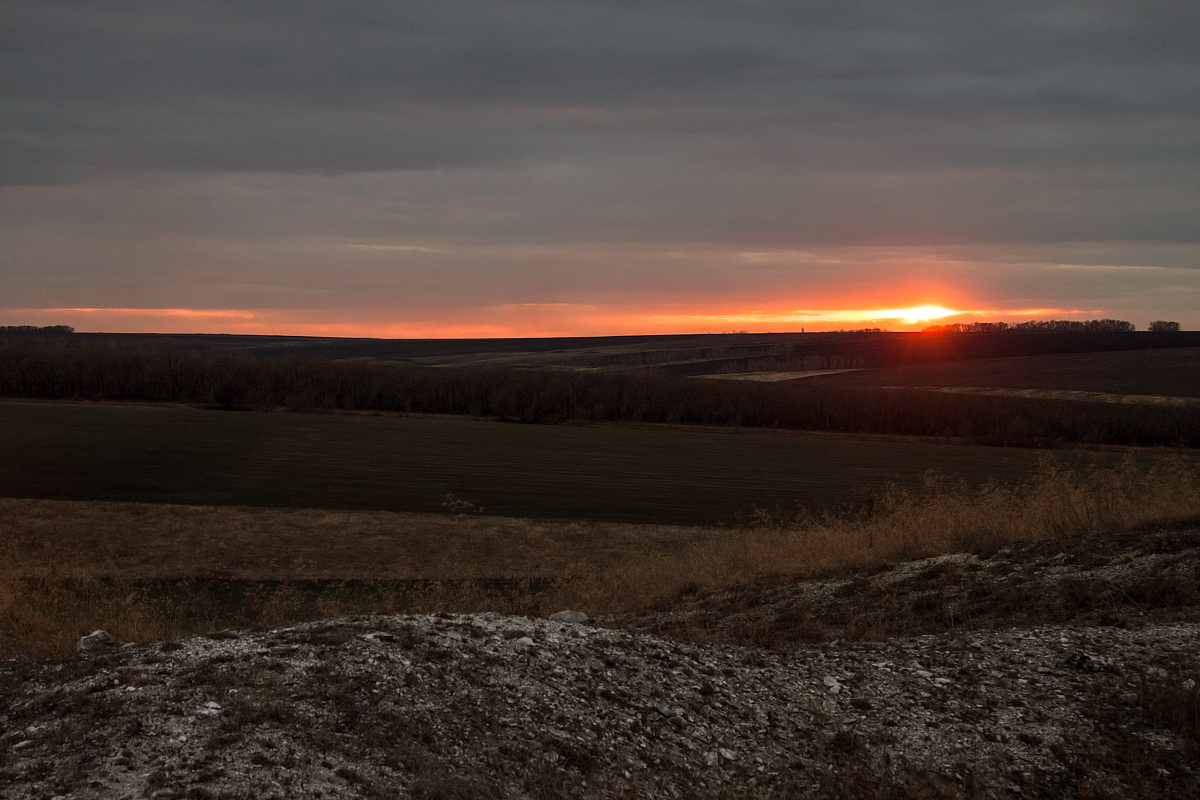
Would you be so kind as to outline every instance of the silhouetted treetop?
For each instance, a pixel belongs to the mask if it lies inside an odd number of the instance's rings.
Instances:
[[[15,326],[0,326],[0,334],[48,335],[62,335],[71,334],[76,331],[72,326],[64,325],[42,326],[19,325]]]
[[[985,322],[958,323],[927,326],[922,330],[926,333],[1017,333],[1040,332],[1050,333],[1097,332],[1133,332],[1137,328],[1128,321],[1108,319],[1084,320],[1033,320],[1021,323]]]

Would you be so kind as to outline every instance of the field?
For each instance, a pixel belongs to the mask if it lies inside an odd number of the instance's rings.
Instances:
[[[949,387],[982,387],[1058,391],[1099,392],[1120,395],[1183,397],[1200,398],[1200,347],[1172,349],[1133,350],[918,364],[815,376],[805,379],[814,385],[845,386]]]
[[[751,775],[811,773],[813,792],[762,796],[985,797],[1018,785],[1024,797],[1091,796],[1091,777],[1105,774],[1121,796],[1194,796],[1200,720],[1193,641],[1200,614],[1200,450],[1115,446],[1166,420],[1156,441],[1178,441],[1197,415],[1186,407],[1134,418],[1123,405],[842,387],[741,386],[611,368],[440,367],[214,356],[187,363],[136,349],[30,361],[19,375],[68,390],[0,402],[0,723],[0,781],[54,797],[83,780],[140,781],[162,796],[199,796],[233,776],[262,776],[274,787],[323,765],[336,796],[385,797],[409,772],[415,797],[501,797],[488,775],[542,756],[609,709],[638,726],[630,754],[681,741],[692,759],[682,777],[714,768],[742,789]],[[1088,387],[1119,388],[1120,371],[1153,361],[1163,379],[1191,363],[1185,350],[962,363],[939,372],[864,370],[810,379],[947,376],[994,387],[1058,369],[1086,360]],[[520,797],[669,795],[669,783],[626,794],[596,792],[607,748],[564,750],[559,770]],[[971,445],[968,432],[988,414],[983,439],[999,442],[1064,418],[1100,446],[1072,449],[1066,436],[1022,434],[1054,449]],[[789,431],[778,420],[830,426],[837,423],[879,431],[949,425],[940,437]],[[461,409],[457,416],[370,410],[415,397]],[[127,644],[93,656],[74,653],[81,636],[101,628]],[[797,668],[751,704],[734,698],[734,687],[758,687],[782,665]],[[804,717],[778,698],[802,686],[812,722],[801,730],[777,722]],[[163,391],[177,402],[101,402],[95,397]],[[705,730],[738,747],[710,755],[693,743]],[[560,609],[584,610],[592,619],[580,627],[544,620]],[[460,781],[464,754],[486,764],[476,784]],[[544,781],[558,774],[585,781],[577,793]],[[482,719],[478,743],[452,738]],[[482,715],[463,707],[464,686],[477,694]],[[527,712],[519,728],[500,704]],[[414,724],[426,710],[440,730]],[[1188,374],[1161,389],[1185,391]],[[577,702],[571,720],[556,696]],[[1019,766],[996,772],[997,757]],[[763,749],[779,738],[781,757]]]
[[[652,526],[622,523],[510,519],[471,514],[429,514],[15,499],[0,500],[0,657],[53,655],[68,650],[83,633],[102,627],[123,639],[149,641],[185,634],[357,613],[488,610],[538,616],[569,606],[594,613],[666,611],[717,591],[743,592],[820,576],[857,576],[913,559],[948,553],[999,553],[1017,545],[1045,542],[1044,552],[1092,553],[1133,532],[1194,525],[1200,518],[1200,473],[1194,460],[1167,457],[1072,474],[1047,463],[1015,487],[994,484],[975,490],[932,483],[911,491],[894,488],[879,492],[872,508],[835,516],[784,518],[761,516],[739,527]],[[1162,584],[1133,607],[1175,607],[1196,593],[1195,580],[1186,577],[1179,586]],[[795,615],[789,611],[762,623],[773,630]],[[858,610],[866,620],[882,612],[869,606]],[[713,632],[707,622],[694,633],[703,640]],[[753,607],[733,600],[740,614]]]
[[[732,372],[783,371],[841,368],[874,368],[1011,357],[1033,357],[1062,354],[1138,351],[1200,347],[1200,332],[1187,331],[1169,334],[1139,332],[1047,333],[1011,333],[996,335],[852,332],[729,334],[445,340],[316,338],[312,337],[155,334],[76,334],[58,339],[75,347],[194,354],[236,354],[273,360],[320,359],[465,368],[498,367],[529,369],[573,369],[615,371],[651,370],[678,377]],[[10,342],[23,337],[7,336]]]
[[[1016,482],[1031,476],[1044,456],[1068,468],[1116,461],[1114,452],[1056,451],[1047,456],[1034,450],[756,431],[667,429],[658,427],[520,425],[459,418],[405,417],[394,415],[223,412],[164,405],[0,402],[0,495],[29,498],[440,512],[448,494],[489,514],[512,517],[563,518],[665,524],[730,524],[751,519],[756,507],[772,512],[862,506],[871,487],[878,491],[891,482],[910,488],[919,485],[928,469],[975,486],[991,481]]]
[[[1021,355],[1029,361],[1009,367],[1015,375],[1034,375],[1079,361],[1094,366],[1094,379],[1078,385],[1101,390],[1118,379],[1154,372],[1139,392],[1187,393],[1195,383],[1191,334],[1088,333],[1060,334],[902,334],[864,333],[698,337],[637,342],[594,341],[584,348],[569,340],[526,340],[529,350],[495,353],[485,349],[522,343],[369,341],[331,342],[242,342],[240,337],[214,337],[207,349],[192,337],[0,336],[0,398],[173,404],[247,411],[336,411],[447,415],[540,424],[655,424],[928,437],[974,444],[1058,448],[1080,445],[1200,447],[1200,405],[1188,402],[1054,394],[1057,390],[976,386],[952,392],[903,387],[928,363],[956,359],[982,381],[995,357]],[[827,372],[787,383],[752,380],[694,380],[695,376],[739,377]],[[1076,353],[1040,366],[1050,353]],[[1031,391],[1044,396],[1010,396]]]
[[[6,339],[0,375],[0,504],[0,611],[10,651],[46,653],[69,646],[84,628],[107,625],[135,639],[368,610],[499,610],[537,615],[558,604],[636,613],[693,592],[878,567],[900,559],[1193,519],[1199,514],[1195,449],[1114,446],[1131,442],[1198,442],[1196,411],[1015,398],[965,397],[871,387],[924,386],[1157,393],[1193,398],[1198,350],[1184,338],[1133,334],[924,337],[920,335],[823,334],[482,342],[406,342],[208,337],[81,337]],[[791,384],[693,380],[692,374],[736,375],[790,365],[800,372],[850,367]],[[970,442],[1044,444],[1052,448],[981,446]]]

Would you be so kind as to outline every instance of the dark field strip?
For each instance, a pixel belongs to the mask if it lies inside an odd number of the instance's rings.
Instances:
[[[1200,347],[1034,356],[971,361],[958,361],[864,370],[805,379],[805,385],[978,387],[1099,392],[1127,395],[1153,395],[1175,397],[1200,397]]]
[[[261,611],[265,607],[286,605],[290,612],[301,617],[319,616],[322,601],[339,603],[344,609],[359,604],[365,609],[379,606],[381,601],[393,607],[408,610],[438,595],[468,597],[504,602],[537,597],[554,588],[550,580],[498,579],[444,581],[420,580],[269,580],[183,579],[179,580],[123,581],[102,580],[98,583],[110,591],[115,588],[125,593],[134,593],[144,601],[161,604],[173,609],[183,622],[220,620],[229,624],[261,624]],[[65,588],[85,597],[92,586],[69,582]]]
[[[0,407],[0,496],[35,498],[438,512],[447,492],[480,505],[490,514],[519,517],[594,519],[628,522],[699,524],[737,521],[757,506],[770,509],[837,507],[863,503],[869,484],[878,489],[889,482],[915,487],[929,468],[977,486],[990,479],[1018,482],[1034,472],[1043,456],[1072,468],[1119,457],[1082,451],[1044,451],[918,442],[868,441],[812,435],[510,424],[451,418],[206,411],[189,407],[63,403],[1,402]]]
[[[269,358],[345,358],[452,360],[472,354],[557,353],[569,361],[574,356],[619,351],[631,354],[669,349],[688,350],[703,363],[679,364],[664,371],[678,377],[706,374],[718,366],[740,366],[747,370],[755,368],[753,355],[786,352],[794,356],[820,355],[862,359],[866,367],[1052,354],[1200,346],[1200,331],[1165,334],[1143,332],[1044,333],[1012,332],[1000,335],[948,334],[933,335],[911,332],[852,333],[840,332],[671,335],[499,339],[370,339],[225,335],[76,333],[68,339],[78,344],[108,344],[128,348],[163,348],[183,352],[241,352]],[[750,358],[727,358],[713,354],[724,348],[742,349]]]

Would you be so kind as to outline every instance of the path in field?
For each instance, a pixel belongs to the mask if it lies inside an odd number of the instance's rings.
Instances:
[[[977,485],[989,479],[1020,480],[1034,471],[1046,451],[978,447],[922,442],[869,441],[818,435],[642,428],[524,425],[455,418],[206,411],[188,407],[73,403],[0,402],[0,496],[60,499],[118,500],[196,504],[429,511],[440,511],[447,492],[483,507],[489,515],[660,523],[704,524],[746,517],[755,505],[770,509],[862,503],[871,484],[877,489],[891,480],[914,486],[930,468]],[[1068,466],[1117,459],[1117,455],[1064,450],[1048,456]]]
[[[734,380],[764,382],[781,382],[807,378],[817,377],[857,371],[857,369],[829,369],[827,370],[813,370],[788,372],[784,371],[765,371],[702,375],[694,377],[703,379]]]

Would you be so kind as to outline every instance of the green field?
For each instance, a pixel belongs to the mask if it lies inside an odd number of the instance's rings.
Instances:
[[[925,442],[872,441],[816,435],[650,428],[524,425],[451,418],[207,411],[189,407],[11,401],[0,403],[0,496],[89,500],[123,500],[193,504],[438,511],[447,492],[474,502],[491,514],[522,517],[594,519],[633,522],[697,524],[738,521],[756,506],[771,509],[855,505],[864,501],[868,485],[916,485],[929,468],[977,485],[990,479],[1017,481],[1034,471],[1046,451],[979,447]],[[1062,450],[1049,456],[1068,466],[1117,459],[1117,455]]]

